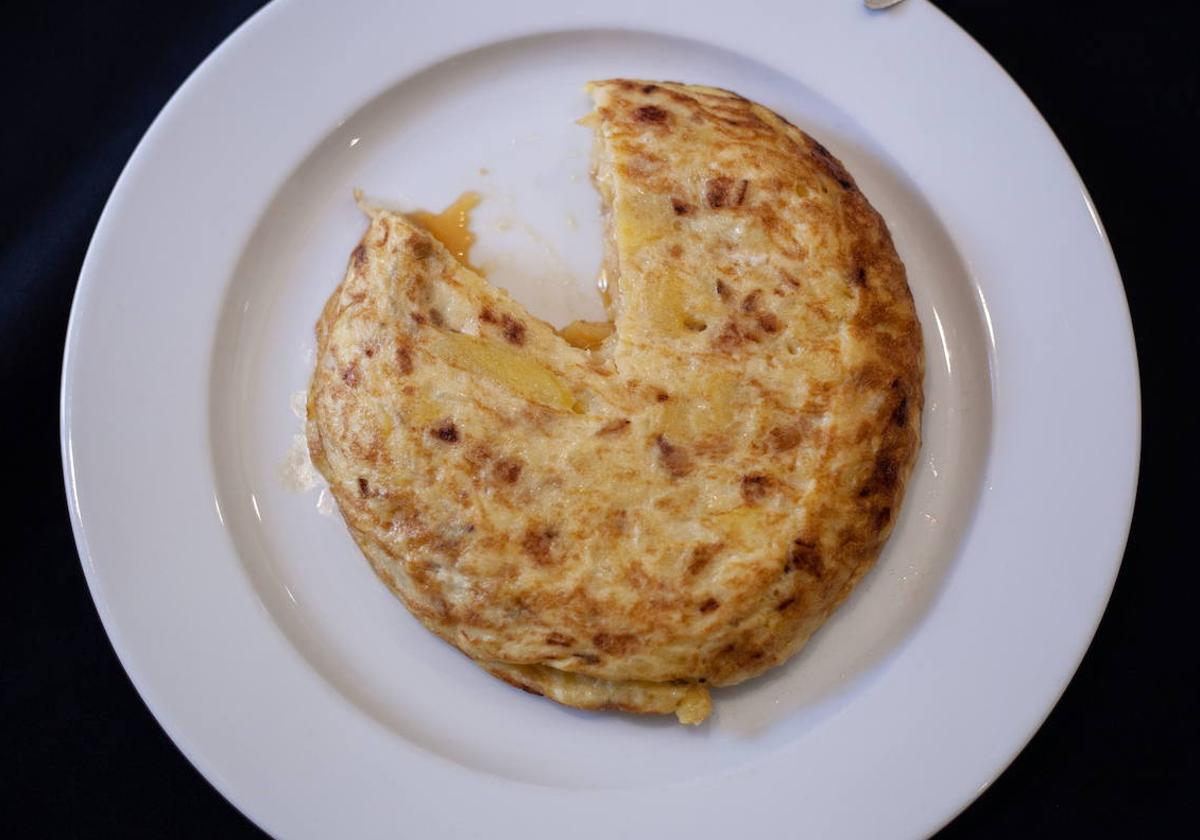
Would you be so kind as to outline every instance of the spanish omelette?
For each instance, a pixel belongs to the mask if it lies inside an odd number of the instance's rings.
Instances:
[[[605,265],[614,329],[555,330],[457,259],[432,236],[401,214],[368,206],[369,226],[317,324],[317,361],[307,399],[310,457],[329,484],[351,534],[382,579],[424,625],[499,678],[572,707],[676,714],[683,723],[699,723],[710,711],[709,687],[736,684],[786,660],[800,648],[874,562],[893,525],[919,445],[923,370],[922,336],[903,268],[887,228],[844,167],[823,146],[770,110],[723,89],[620,79],[590,84],[596,140],[595,175],[609,232]]]

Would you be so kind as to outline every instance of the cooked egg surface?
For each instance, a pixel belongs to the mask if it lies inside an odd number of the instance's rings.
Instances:
[[[559,333],[465,265],[440,241],[402,215],[367,206],[370,224],[317,325],[318,354],[308,398],[308,444],[352,534],[378,574],[426,626],[507,683],[579,708],[674,714],[696,724],[710,713],[709,687],[738,683],[786,660],[799,649],[874,562],[895,520],[919,443],[923,366],[921,335],[903,269],[885,225],[841,164],[823,147],[775,113],[727,91],[673,83],[614,80],[592,84],[596,179],[609,229],[605,267],[613,324],[574,324]]]

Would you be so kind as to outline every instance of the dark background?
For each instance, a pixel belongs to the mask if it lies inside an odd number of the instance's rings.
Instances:
[[[133,689],[107,641],[84,583],[68,521],[58,449],[58,386],[67,316],[81,262],[99,213],[124,163],[160,108],[193,68],[260,4],[252,0],[33,4],[17,16],[9,8],[0,25],[0,82],[4,114],[0,155],[0,392],[12,401],[0,413],[9,499],[1,508],[10,547],[0,580],[0,789],[8,829],[23,825],[36,836],[256,836],[256,829],[207,785],[161,731]],[[1082,173],[1111,237],[1132,309],[1142,375],[1144,430],[1141,482],[1132,535],[1112,600],[1093,645],[1058,707],[1010,769],[942,834],[947,838],[1067,835],[1151,836],[1191,824],[1183,804],[1197,778],[1196,548],[1185,550],[1184,531],[1193,521],[1194,433],[1198,423],[1181,396],[1196,389],[1196,375],[1183,369],[1196,353],[1196,207],[1197,21],[1190,2],[943,1],[938,4],[998,59],[1041,110]]]

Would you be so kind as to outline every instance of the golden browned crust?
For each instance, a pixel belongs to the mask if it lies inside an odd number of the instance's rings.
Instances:
[[[569,705],[676,714],[692,722],[707,714],[707,686],[740,682],[793,655],[870,567],[891,529],[919,443],[923,369],[920,331],[901,264],[884,224],[839,162],[811,138],[765,108],[723,90],[618,79],[593,85],[600,191],[611,208],[616,331],[594,353],[573,347],[399,215],[377,209],[317,327],[318,357],[309,397],[309,447],[358,543],[379,574],[424,624],[501,678]]]

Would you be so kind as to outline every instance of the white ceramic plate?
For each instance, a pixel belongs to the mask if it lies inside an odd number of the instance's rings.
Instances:
[[[876,15],[851,0],[725,4],[640,2],[485,4],[284,1],[259,12],[201,66],[154,122],[113,192],[83,267],[67,343],[62,402],[62,447],[76,536],[90,587],[115,648],[156,718],[212,783],[263,828],[280,836],[622,836],[630,831],[711,837],[768,832],[824,837],[916,836],[937,829],[993,780],[1043,720],[1078,664],[1103,610],[1122,554],[1135,486],[1139,431],[1137,374],[1126,304],[1108,243],[1075,171],[1036,111],[988,56],[931,6],[916,0]],[[465,188],[483,193],[476,258],[536,313],[557,323],[602,312],[592,282],[601,255],[597,200],[586,178],[589,133],[572,122],[588,110],[584,81],[617,75],[718,84],[768,104],[830,146],[890,224],[910,276],[928,347],[926,443],[896,531],[876,570],[799,658],[766,677],[716,695],[716,716],[697,730],[664,720],[578,713],[509,689],[427,634],[374,577],[335,515],[322,514],[319,490],[290,490],[282,470],[300,423],[289,404],[310,373],[313,323],[364,226],[351,189],[397,205],[440,208]]]

